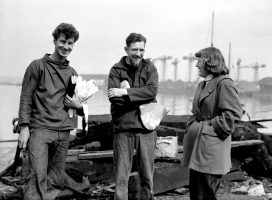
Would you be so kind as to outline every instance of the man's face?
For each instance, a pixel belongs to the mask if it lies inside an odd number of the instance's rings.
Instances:
[[[125,50],[133,66],[138,67],[139,67],[140,62],[143,58],[144,53],[145,49],[145,43],[142,41],[140,42],[131,43],[129,47],[125,47]]]
[[[61,33],[58,39],[54,41],[55,46],[55,50],[58,54],[61,57],[66,58],[71,52],[73,48],[74,44],[75,43],[74,38],[66,38],[65,34]]]

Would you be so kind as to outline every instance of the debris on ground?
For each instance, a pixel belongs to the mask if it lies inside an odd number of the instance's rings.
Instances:
[[[272,138],[257,132],[257,128],[251,122],[242,122],[237,125],[232,138],[236,146],[232,148],[233,167],[231,172],[224,176],[218,194],[220,200],[264,200],[272,199],[272,184],[271,180],[272,168]],[[82,193],[76,193],[68,189],[61,191],[58,200],[78,200],[95,199],[112,200],[114,195],[114,183],[112,179],[113,172],[112,155],[112,138],[110,122],[110,117],[102,115],[99,119],[92,117],[93,122],[88,123],[88,133],[84,132],[79,132],[76,139],[70,142],[68,156],[66,173],[77,182],[81,184],[86,178],[90,181],[90,186],[85,189]],[[154,186],[155,200],[189,200],[188,177],[188,170],[181,167],[181,162],[182,149],[181,147],[184,134],[184,130],[180,123],[181,119],[170,118],[164,125],[158,127],[158,136],[178,136],[178,157],[170,158],[163,157],[155,159]],[[0,200],[4,199],[6,200],[10,199],[15,200],[23,199],[23,189],[26,183],[23,174],[22,159],[18,159],[16,169],[7,167],[0,177]],[[139,192],[140,184],[138,174],[133,170],[130,184],[135,189],[135,193]],[[253,142],[255,141],[262,141],[259,143]],[[238,146],[235,142],[239,143]]]
[[[258,180],[252,179],[254,178],[249,178],[249,179],[245,181],[240,183],[238,182],[234,182],[236,186],[231,189],[231,193],[236,194],[240,194],[254,196],[265,196],[266,194],[264,190],[264,187],[262,182]]]

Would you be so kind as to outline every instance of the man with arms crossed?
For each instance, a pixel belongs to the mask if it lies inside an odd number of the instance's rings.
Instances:
[[[153,183],[154,161],[154,152],[156,137],[156,132],[145,129],[140,121],[139,110],[140,105],[152,102],[156,102],[155,96],[156,98],[158,87],[158,74],[156,68],[151,61],[143,58],[144,52],[145,50],[146,38],[140,34],[132,33],[126,38],[126,45],[125,49],[127,56],[122,57],[120,61],[111,68],[109,76],[108,89],[108,97],[111,103],[111,110],[114,133],[114,139],[113,144],[114,154],[115,176],[116,184],[115,199],[122,200],[128,199],[128,181],[131,170],[134,151],[134,147],[136,150],[136,162],[142,187],[140,200],[146,200],[153,199]]]

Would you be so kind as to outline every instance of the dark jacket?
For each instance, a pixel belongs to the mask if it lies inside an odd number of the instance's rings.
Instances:
[[[72,75],[77,75],[76,71],[71,67],[69,66],[69,62],[61,63],[55,61],[50,58],[47,53],[43,58],[35,60],[29,65],[25,73],[22,85],[21,97],[20,97],[19,120],[19,126],[27,125],[31,128],[45,128],[53,130],[70,130],[74,128],[73,122],[74,124],[75,117],[69,119],[68,113],[64,109],[64,100],[66,93],[69,80]]]
[[[146,103],[152,102],[156,102],[155,98],[157,94],[158,86],[158,76],[157,69],[151,61],[147,59],[143,59],[139,68],[134,68],[126,62],[126,55],[117,63],[111,68],[109,76],[108,85],[108,89],[113,88],[120,88],[120,83],[125,80],[128,81],[131,88],[127,89],[128,96],[110,98],[112,119],[113,123],[114,131],[120,131],[132,129],[140,129],[145,130],[140,120],[139,110],[139,106]]]

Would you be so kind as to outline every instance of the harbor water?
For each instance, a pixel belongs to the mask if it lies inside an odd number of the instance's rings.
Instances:
[[[0,85],[0,89],[2,96],[0,99],[0,116],[1,114],[0,123],[1,130],[0,135],[0,140],[15,140],[18,138],[18,134],[13,134],[12,129],[12,119],[18,116],[19,100],[20,98],[21,86],[11,85]],[[157,97],[158,102],[164,105],[171,110],[170,111],[169,114],[180,115],[191,114],[192,98],[193,100],[193,93],[189,94],[178,90],[172,93],[159,93]],[[272,100],[266,96],[254,95],[249,96],[240,96],[241,102],[244,106],[244,108],[250,116],[252,120],[259,119],[272,119]],[[89,108],[89,114],[110,114],[110,104],[108,100],[106,90],[100,90],[90,98],[88,102]],[[272,126],[272,122],[268,122],[263,124],[268,126]]]

